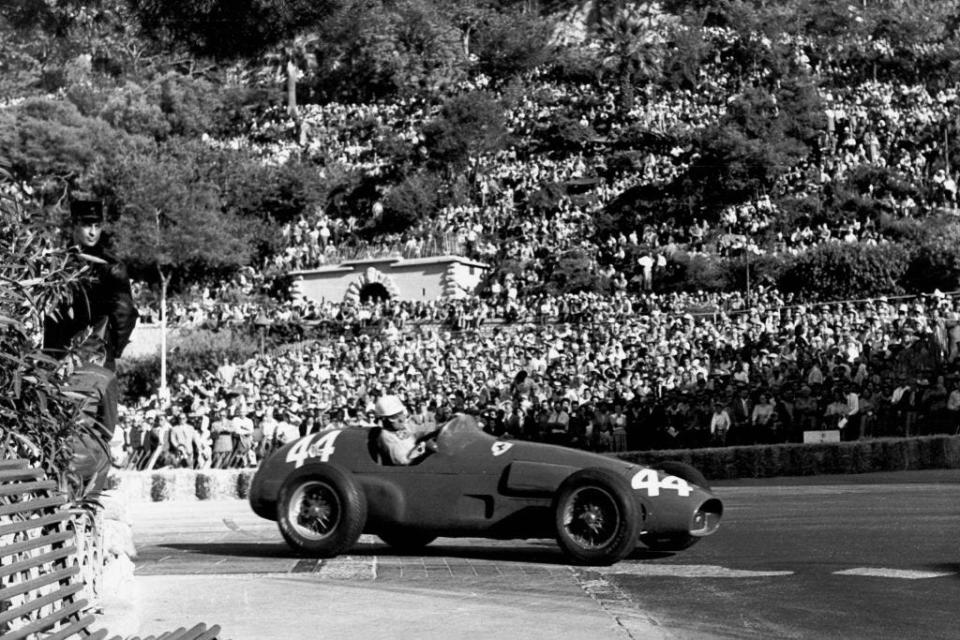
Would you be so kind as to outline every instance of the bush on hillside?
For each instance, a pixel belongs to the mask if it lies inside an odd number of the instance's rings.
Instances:
[[[204,79],[170,72],[155,82],[152,91],[158,104],[169,124],[171,134],[190,137],[196,137],[204,134],[217,135],[223,126],[222,114],[224,103],[217,86]]]
[[[437,176],[427,173],[411,175],[389,190],[384,198],[382,214],[379,219],[372,220],[373,228],[378,233],[401,233],[423,219],[432,216],[436,211],[440,203],[440,192],[441,182]]]
[[[599,275],[596,263],[587,253],[581,250],[571,250],[559,257],[554,268],[550,271],[550,275],[545,285],[546,292],[552,294],[587,292],[607,293],[609,289],[608,279]]]
[[[479,69],[493,79],[506,79],[529,71],[543,63],[550,53],[549,41],[551,34],[550,24],[535,12],[512,9],[501,13],[490,13],[478,27],[470,45],[471,52],[477,56]]]
[[[424,126],[423,133],[428,154],[432,163],[440,168],[461,169],[467,166],[471,159],[502,148],[506,142],[508,135],[503,108],[494,96],[486,92],[479,91],[457,95],[444,104],[439,115]]]
[[[541,136],[548,149],[555,152],[577,152],[582,150],[590,143],[598,138],[597,132],[588,124],[584,124],[580,120],[560,115],[547,126],[543,128]]]
[[[109,94],[105,103],[99,113],[100,117],[114,127],[135,135],[143,135],[158,140],[163,140],[171,133],[171,127],[159,105],[152,100],[147,90],[136,84],[131,82]]]
[[[670,256],[665,273],[656,279],[655,284],[658,290],[691,290],[720,291],[727,290],[731,285],[731,279],[728,267],[723,260],[717,257],[704,254],[694,254],[681,251],[677,251]]]
[[[874,245],[827,243],[797,256],[784,271],[779,283],[782,290],[795,293],[806,299],[815,300],[856,299],[904,293],[902,282],[909,264],[909,253],[905,248],[894,244]]]
[[[954,223],[941,226],[937,235],[915,250],[904,278],[906,286],[911,292],[928,293],[938,288],[943,292],[960,290],[960,224]]]

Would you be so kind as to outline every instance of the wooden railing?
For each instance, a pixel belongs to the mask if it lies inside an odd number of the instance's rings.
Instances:
[[[59,491],[55,481],[47,478],[42,470],[30,467],[25,460],[0,460],[0,640],[62,640],[74,638],[101,640],[109,635],[109,630],[90,631],[97,621],[92,612],[92,597],[99,572],[94,564],[102,564],[102,555],[97,551],[103,546],[96,543],[99,527],[95,517],[84,511],[67,508],[66,497]],[[221,628],[199,624],[189,629],[183,628],[158,636],[164,640],[215,640]]]

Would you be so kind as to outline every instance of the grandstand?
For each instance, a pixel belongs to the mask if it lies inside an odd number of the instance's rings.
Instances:
[[[34,87],[0,113],[0,141],[16,161],[9,189],[39,209],[57,211],[57,200],[42,187],[66,165],[88,163],[75,181],[112,199],[117,245],[141,280],[136,295],[146,325],[159,318],[160,301],[183,342],[171,353],[172,402],[156,396],[155,364],[129,358],[120,374],[127,390],[125,430],[149,423],[151,432],[135,449],[161,447],[156,465],[210,465],[219,433],[233,460],[249,464],[288,437],[332,424],[366,424],[377,395],[398,392],[414,413],[440,421],[457,410],[475,413],[492,433],[607,451],[800,441],[806,431],[838,431],[843,439],[957,432],[960,420],[960,268],[957,186],[959,114],[956,15],[905,11],[896,3],[822,3],[820,17],[804,2],[784,2],[771,9],[704,3],[701,13],[677,8],[685,3],[622,3],[615,16],[588,2],[558,8],[577,24],[553,22],[553,2],[541,13],[509,4],[477,19],[475,38],[434,45],[468,49],[447,66],[435,64],[443,49],[417,48],[397,36],[392,46],[419,75],[369,75],[359,55],[346,74],[321,63],[356,43],[344,33],[308,52],[297,104],[252,101],[229,111],[226,95],[258,88],[252,61],[212,62],[215,82],[166,67],[112,81],[92,67],[79,69],[52,94]],[[473,295],[422,300],[310,300],[294,295],[290,274],[390,256],[415,260],[450,254],[492,267]],[[121,154],[94,146],[90,162],[58,150],[40,159],[25,141],[46,125],[67,139],[106,130]],[[144,250],[133,228],[161,208],[170,219],[171,264]],[[208,255],[176,254],[178,229],[200,220],[246,242],[240,248],[211,233]],[[182,419],[207,439],[185,455],[169,449],[169,430]],[[156,271],[162,267],[174,276],[171,299],[160,299]],[[185,191],[157,176],[189,180]],[[438,10],[448,28],[460,18]],[[149,144],[163,163],[139,152]],[[557,32],[580,35],[558,44]],[[347,26],[347,13],[329,22]]]

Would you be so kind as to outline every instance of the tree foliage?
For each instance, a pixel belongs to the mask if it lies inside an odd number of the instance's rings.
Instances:
[[[495,151],[503,146],[507,139],[507,130],[502,106],[492,95],[485,92],[471,92],[456,96],[445,103],[437,117],[425,125],[423,133],[429,157],[436,165],[463,168],[469,161],[482,153]]]
[[[118,243],[119,253],[131,272],[144,280],[156,282],[165,274],[182,277],[192,271],[231,270],[248,263],[257,226],[222,208],[222,194],[210,164],[204,160],[208,151],[199,143],[174,139],[168,143],[132,150],[119,157],[106,176],[112,192],[116,216],[113,227]]]
[[[0,340],[0,458],[26,458],[39,466],[65,490],[71,488],[75,497],[83,498],[84,488],[70,468],[74,437],[83,436],[102,444],[103,439],[95,425],[82,418],[83,398],[72,394],[66,381],[72,367],[41,353],[37,339],[43,317],[50,312],[78,286],[88,271],[78,256],[57,246],[38,203],[0,189]],[[11,176],[6,169],[7,163],[0,158],[0,183],[9,184]]]
[[[825,121],[818,97],[812,86],[800,80],[791,80],[782,84],[779,91],[772,93],[760,88],[750,88],[729,105],[727,112],[718,124],[706,128],[698,141],[698,155],[692,164],[686,179],[693,190],[699,194],[704,207],[711,208],[741,201],[771,191],[778,178],[808,156]]]
[[[801,254],[785,271],[779,284],[784,291],[797,293],[807,300],[855,299],[903,293],[903,279],[909,265],[909,253],[906,248],[896,244],[872,245],[836,243],[828,243]]]
[[[370,100],[399,95],[430,94],[448,90],[465,77],[467,57],[462,45],[460,32],[444,18],[431,0],[403,0],[388,3],[381,0],[356,0],[341,8],[320,28],[316,52],[318,63],[316,75],[304,81],[323,99]]]
[[[71,103],[47,98],[32,98],[11,109],[0,111],[0,145],[6,156],[13,179],[31,184],[53,200],[61,198],[69,186],[80,184],[110,156],[120,144],[120,136],[106,121],[82,116]]]
[[[298,32],[316,26],[331,15],[339,3],[334,0],[210,0],[202,2],[170,2],[163,0],[130,0],[131,5],[145,32],[172,49],[184,45],[196,54],[221,59],[232,59],[256,56],[292,37]]]
[[[479,70],[493,78],[503,80],[525,73],[545,62],[551,51],[550,41],[551,25],[549,21],[532,12],[524,12],[513,9],[500,12],[488,11],[476,27],[476,34],[470,45],[471,52],[476,55]]]

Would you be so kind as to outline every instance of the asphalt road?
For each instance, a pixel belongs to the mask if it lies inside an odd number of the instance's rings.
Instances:
[[[256,518],[241,501],[133,504],[130,514],[138,547],[137,576],[159,589],[165,576],[197,581],[202,576],[242,579],[250,575],[296,580],[296,593],[331,594],[331,581],[336,581],[338,598],[362,588],[357,597],[370,598],[370,589],[403,594],[414,608],[448,596],[461,601],[482,591],[490,596],[476,601],[501,617],[502,624],[475,629],[471,637],[504,637],[507,628],[535,620],[534,627],[516,637],[557,637],[549,622],[561,623],[559,637],[715,639],[719,638],[850,639],[960,639],[960,472],[933,472],[818,479],[785,479],[729,483],[714,488],[727,507],[720,532],[681,554],[657,554],[641,551],[613,567],[597,570],[568,567],[553,541],[502,542],[441,539],[415,555],[400,555],[366,535],[348,556],[322,562],[294,557],[284,545],[274,523]],[[278,615],[270,605],[258,616]]]

